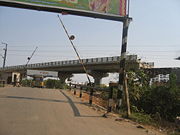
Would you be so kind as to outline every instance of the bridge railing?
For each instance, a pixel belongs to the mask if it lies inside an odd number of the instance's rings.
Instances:
[[[78,60],[71,60],[67,61],[63,61],[47,62],[43,63],[29,64],[27,66],[25,65],[12,66],[8,66],[4,68],[0,68],[0,71],[11,70],[21,69],[25,69],[29,68],[27,69],[40,68],[48,67],[65,66],[74,65],[78,65],[80,64]],[[89,64],[95,64],[110,63],[114,63],[112,62],[118,63],[120,60],[120,56],[114,56],[112,57],[108,57],[94,58],[86,59],[82,59],[83,63],[88,65]],[[126,59],[130,61],[136,61],[137,59],[137,55],[127,55],[127,58]]]

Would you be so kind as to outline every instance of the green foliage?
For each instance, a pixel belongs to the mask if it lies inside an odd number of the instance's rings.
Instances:
[[[112,96],[115,101],[117,99],[118,89],[119,88],[113,88],[113,95]],[[121,94],[122,96],[122,91]]]
[[[142,71],[140,70],[136,72],[132,72],[132,71],[128,73],[128,82],[129,94],[131,106],[132,111],[137,113],[138,112],[149,114],[153,116],[154,116],[155,119],[158,113],[159,117],[164,119],[167,120],[172,121],[178,116],[180,116],[180,89],[176,85],[176,76],[173,74],[170,75],[170,81],[166,84],[168,85],[161,86],[157,86],[149,87],[148,76]]]
[[[150,124],[150,125],[154,124],[154,120],[152,119],[150,115],[141,113],[132,113],[130,117],[128,118],[136,122],[144,124]]]
[[[100,84],[100,88],[106,88],[108,87],[104,84]]]
[[[104,100],[108,100],[109,98],[109,92],[105,91],[102,91],[100,95],[100,99],[101,98]],[[113,88],[113,95],[112,96],[115,101],[117,99],[117,95],[118,89],[117,88]]]
[[[48,88],[55,88],[60,89],[64,88],[64,84],[61,84],[60,80],[57,80],[49,79],[45,81],[45,87]]]
[[[55,80],[49,79],[44,82],[46,88],[55,88]]]
[[[105,91],[103,91],[102,93],[101,91],[100,98],[102,98],[104,100],[108,100],[109,96],[109,93]]]
[[[170,74],[169,78],[171,79],[168,81],[168,87],[171,89],[175,89],[173,90],[177,89],[176,83],[177,79],[176,75],[174,74]]]
[[[62,89],[64,85],[65,84],[61,84],[60,80],[54,80],[54,88],[58,89]]]
[[[159,113],[162,118],[167,120],[172,121],[178,116],[180,115],[180,98],[179,100],[180,94],[180,89],[174,89],[170,87],[160,86],[158,86],[156,87],[146,91],[143,95],[140,101],[141,102],[141,106],[139,107],[143,108],[144,111],[149,114],[154,114]]]
[[[133,71],[128,72],[128,84],[129,96],[131,105],[131,109],[135,112],[141,112],[142,110],[139,106],[140,101],[142,96],[147,89],[149,89],[149,81],[148,76],[141,70],[139,70],[135,72]]]
[[[66,84],[64,84],[63,87],[63,89],[70,89],[70,86]]]
[[[21,85],[25,87],[31,87],[32,81],[33,80],[24,79],[26,80],[22,80],[21,83]]]

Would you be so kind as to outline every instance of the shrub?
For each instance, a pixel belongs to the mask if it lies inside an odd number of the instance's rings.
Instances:
[[[163,86],[158,86],[156,87],[151,89],[145,92],[141,98],[140,103],[141,101],[141,106],[138,107],[143,108],[144,111],[149,114],[154,114],[159,113],[162,118],[167,120],[172,121],[178,116],[180,116],[180,89],[175,89]]]
[[[176,77],[174,74],[170,74],[170,78],[169,82],[165,85],[161,86],[157,86],[149,87],[148,81],[146,80],[149,80],[147,76],[141,71],[137,71],[139,72],[129,72],[128,75],[128,84],[130,101],[132,110],[137,113],[138,112],[149,114],[153,116],[157,116],[158,113],[161,119],[162,118],[169,121],[174,121],[177,116],[180,116],[180,89],[176,85]]]
[[[27,87],[31,87],[32,81],[33,80],[24,79],[26,80],[22,80],[21,83],[21,85]]]
[[[46,88],[55,88],[60,89],[64,88],[64,84],[61,84],[60,80],[57,80],[49,79],[45,81],[45,84]]]
[[[45,84],[46,88],[55,88],[55,80],[49,79],[45,81]]]
[[[152,119],[150,115],[141,113],[132,113],[130,117],[128,118],[136,122],[144,124],[154,124],[154,120]]]

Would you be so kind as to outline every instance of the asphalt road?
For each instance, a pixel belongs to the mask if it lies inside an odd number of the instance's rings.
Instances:
[[[98,113],[86,105],[82,104],[78,98],[72,97],[69,93],[64,90],[43,89],[33,88],[22,88],[24,87],[16,88],[12,88],[0,88],[0,135],[147,135],[146,130],[136,128],[133,124],[117,122],[109,118],[104,118]]]

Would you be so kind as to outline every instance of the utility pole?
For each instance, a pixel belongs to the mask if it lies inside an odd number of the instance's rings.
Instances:
[[[119,74],[118,91],[117,96],[118,102],[116,108],[118,110],[119,110],[122,102],[122,99],[126,108],[126,116],[129,117],[131,113],[130,108],[129,96],[127,80],[126,67],[126,59],[127,43],[128,31],[130,20],[131,22],[132,18],[129,18],[130,8],[130,0],[128,0],[128,8],[126,12],[127,14],[124,18],[123,22],[123,26],[122,43],[121,49],[120,66]]]
[[[5,44],[5,48],[2,50],[6,51],[4,52],[3,61],[3,69],[5,66],[7,54],[7,45],[9,44],[5,43],[2,42],[2,44]]]
[[[119,76],[118,93],[118,97],[117,95],[118,101],[117,110],[119,110],[122,102],[122,92],[123,94],[124,98],[123,102],[124,101],[127,113],[127,116],[128,118],[131,112],[130,113],[130,109],[129,96],[127,84],[127,78],[125,66],[126,62],[126,58],[127,42],[128,30],[129,24],[131,20],[128,16],[126,17],[125,18],[123,22],[123,30],[122,43],[121,52],[120,65]]]
[[[125,70],[126,62],[126,57],[127,43],[128,29],[130,21],[130,18],[129,17],[125,17],[124,21],[123,22],[123,28],[122,45],[121,49],[120,66],[119,75],[118,92],[118,97],[117,95],[118,103],[116,109],[119,110],[122,102],[123,97],[124,94],[124,100],[123,100],[125,103],[127,115],[128,118],[131,113],[130,110],[129,96],[127,84],[126,69]],[[123,95],[122,94],[123,92]]]

